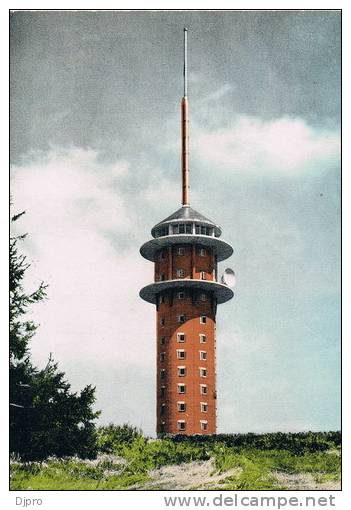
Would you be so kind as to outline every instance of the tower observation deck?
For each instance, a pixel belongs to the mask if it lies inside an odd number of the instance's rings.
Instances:
[[[152,239],[143,244],[140,250],[141,255],[148,260],[154,262],[154,282],[141,289],[139,297],[156,306],[157,376],[157,434],[183,434],[188,435],[216,433],[216,380],[215,363],[216,347],[215,330],[217,305],[226,302],[232,298],[234,293],[228,286],[218,281],[218,263],[230,257],[234,251],[228,243],[221,239],[221,228],[211,220],[191,208],[189,202],[187,71],[187,30],[184,28],[184,95],[181,104],[182,146],[182,207],[153,227],[151,231]]]

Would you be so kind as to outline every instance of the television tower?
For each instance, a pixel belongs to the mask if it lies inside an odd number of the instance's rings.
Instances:
[[[220,227],[212,221],[190,207],[189,198],[189,133],[187,75],[187,29],[184,27],[184,93],[181,103],[181,159],[182,181],[182,207],[153,227],[151,233],[153,238],[142,245],[140,252],[143,257],[155,263],[154,282],[141,289],[140,297],[146,301],[156,305],[157,377],[157,436],[182,434],[187,435],[216,433],[216,373],[215,369],[216,345],[215,332],[217,305],[230,300],[234,294],[231,288],[234,280],[234,271],[227,269],[219,282],[217,264],[230,257],[233,252],[232,247],[220,238],[222,232]]]

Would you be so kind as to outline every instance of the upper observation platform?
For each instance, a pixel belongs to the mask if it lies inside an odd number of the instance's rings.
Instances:
[[[153,227],[151,231],[153,238],[142,245],[140,252],[143,257],[154,262],[158,251],[166,247],[179,244],[190,245],[194,244],[203,246],[211,250],[216,257],[218,262],[222,261],[230,257],[233,252],[233,248],[226,242],[219,238],[222,232],[220,227],[211,220],[196,211],[189,206],[182,206],[180,209]]]

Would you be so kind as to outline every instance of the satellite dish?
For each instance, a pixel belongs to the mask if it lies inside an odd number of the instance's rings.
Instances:
[[[228,287],[232,288],[234,287],[236,283],[236,279],[235,272],[230,268],[226,268],[222,276],[221,277],[221,283],[228,286]]]

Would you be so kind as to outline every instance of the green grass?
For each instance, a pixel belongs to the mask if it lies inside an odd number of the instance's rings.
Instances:
[[[83,461],[79,459],[50,459],[43,463],[13,463],[11,466],[11,490],[92,490],[127,489],[131,486],[146,482],[150,477],[144,472],[132,473],[126,465],[110,461],[103,460],[95,462]]]
[[[301,455],[297,455],[285,450],[269,450],[265,451],[252,449],[230,449],[224,446],[220,446],[215,449],[215,463],[216,469],[220,472],[225,472],[234,468],[239,468],[239,474],[227,479],[222,489],[231,490],[259,490],[270,489],[281,490],[286,488],[278,484],[274,476],[275,471],[283,473],[310,473],[315,476],[316,481],[320,483],[332,480],[340,480],[340,459],[337,453],[321,452],[307,452]]]
[[[250,443],[241,441],[240,446],[234,446],[227,440],[201,440],[199,438],[180,440],[165,439],[151,440],[136,432],[129,438],[121,437],[114,431],[105,431],[101,441],[101,450],[105,452],[94,460],[84,460],[77,458],[58,459],[50,458],[43,462],[23,463],[15,460],[11,465],[11,490],[109,490],[134,489],[141,488],[152,479],[152,470],[168,465],[213,459],[214,473],[229,474],[216,485],[224,490],[260,490],[271,489],[275,490],[288,488],[279,484],[274,473],[299,474],[311,474],[318,483],[322,483],[340,480],[340,466],[339,445],[325,451],[317,450],[311,442],[310,448],[303,447],[294,452],[290,447],[286,449],[282,448],[272,449],[272,443],[266,450],[260,445],[257,449]]]

